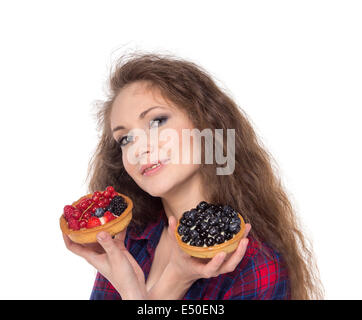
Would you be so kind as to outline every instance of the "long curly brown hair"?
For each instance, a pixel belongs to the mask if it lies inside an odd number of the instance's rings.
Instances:
[[[320,282],[311,244],[302,231],[294,209],[282,185],[275,161],[258,138],[249,121],[248,117],[224,91],[218,87],[206,71],[195,63],[167,54],[134,52],[121,56],[110,70],[108,98],[98,105],[96,115],[101,136],[96,151],[90,162],[88,171],[89,191],[102,190],[109,185],[114,186],[116,190],[127,195],[134,200],[134,218],[132,222],[134,226],[145,225],[156,218],[155,214],[160,212],[162,205],[161,199],[150,195],[141,189],[125,171],[122,161],[122,150],[112,136],[109,117],[113,102],[123,87],[137,81],[142,81],[160,92],[166,101],[170,101],[186,112],[195,127],[200,130],[207,128],[224,130],[233,128],[235,132],[235,171],[229,175],[216,175],[216,164],[201,164],[201,171],[207,198],[211,203],[228,204],[239,211],[252,226],[250,234],[258,241],[265,241],[282,255],[287,267],[291,285],[291,299],[323,299],[323,289]]]

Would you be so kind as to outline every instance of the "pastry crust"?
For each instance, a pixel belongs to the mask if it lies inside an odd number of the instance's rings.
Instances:
[[[211,258],[215,256],[219,252],[223,251],[227,253],[233,252],[237,247],[239,243],[242,238],[245,231],[245,222],[240,214],[238,212],[238,216],[241,221],[240,226],[240,230],[232,239],[228,240],[221,244],[217,244],[209,247],[202,247],[192,246],[182,241],[180,236],[177,231],[180,222],[179,221],[175,230],[175,234],[177,242],[183,251],[192,256],[200,258]]]
[[[112,236],[120,232],[127,227],[130,222],[132,218],[132,213],[133,203],[131,199],[125,195],[118,193],[118,195],[124,198],[127,204],[127,208],[125,210],[120,216],[113,220],[108,222],[103,225],[92,228],[83,228],[79,230],[72,230],[68,228],[68,224],[63,214],[60,218],[60,227],[63,233],[69,236],[71,240],[77,243],[83,244],[88,243],[93,243],[97,242],[96,236],[100,231],[104,231],[108,232]],[[92,193],[82,197],[71,205],[75,206],[83,199],[92,197]]]

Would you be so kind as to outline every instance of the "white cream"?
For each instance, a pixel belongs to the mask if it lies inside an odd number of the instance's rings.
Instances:
[[[106,223],[105,218],[106,217],[100,217],[99,219],[102,225],[104,225]]]

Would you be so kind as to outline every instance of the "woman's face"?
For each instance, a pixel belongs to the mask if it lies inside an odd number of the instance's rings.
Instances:
[[[193,124],[181,110],[171,103],[164,100],[158,90],[146,88],[147,83],[139,81],[128,85],[122,89],[115,99],[110,116],[110,121],[114,139],[119,142],[121,146],[123,164],[128,174],[137,184],[141,188],[152,196],[164,197],[170,192],[174,191],[182,185],[184,187],[199,170],[201,164],[194,164],[192,160],[193,139],[186,145],[186,149],[182,150],[182,129],[194,129]],[[154,169],[143,171],[145,165],[157,163],[161,161],[160,165]],[[181,154],[185,151],[189,152],[191,161],[184,161]],[[135,132],[144,133],[142,137]],[[170,133],[167,137],[165,140],[165,133]],[[179,150],[175,153],[171,150]]]

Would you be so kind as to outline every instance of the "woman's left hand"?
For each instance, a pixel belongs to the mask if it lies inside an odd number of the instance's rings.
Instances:
[[[181,299],[196,279],[216,277],[222,274],[232,272],[243,258],[249,241],[247,236],[251,228],[251,224],[246,224],[245,232],[237,248],[234,252],[227,254],[224,252],[220,252],[211,259],[202,259],[193,257],[182,251],[178,244],[175,236],[176,222],[175,217],[171,216],[169,219],[168,233],[170,250],[171,254],[167,265],[160,278],[149,292],[148,299]]]
[[[105,252],[100,252],[99,248],[95,251],[94,246],[89,246],[78,244],[72,241],[67,235],[63,234],[64,241],[67,248],[74,253],[84,258],[89,263],[95,267],[103,276],[109,280],[122,297],[122,299],[144,299],[146,296],[146,290],[144,274],[141,268],[133,257],[124,246],[124,241],[126,230],[116,235],[114,239],[107,232],[101,231],[97,236],[98,242]]]
[[[224,251],[217,254],[211,259],[202,259],[193,257],[183,252],[177,244],[176,238],[174,233],[176,229],[176,220],[172,215],[169,219],[169,226],[168,231],[173,247],[172,254],[170,260],[170,264],[172,264],[174,271],[181,275],[184,280],[194,281],[200,278],[208,278],[215,277],[221,274],[233,272],[244,256],[249,241],[247,237],[248,234],[251,229],[251,225],[248,222],[245,226],[245,230],[242,239],[241,239],[237,248],[234,252],[227,254]]]

